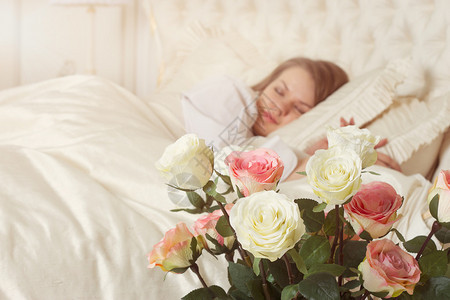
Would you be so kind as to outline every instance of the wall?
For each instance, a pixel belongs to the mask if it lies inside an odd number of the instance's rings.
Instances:
[[[91,33],[92,28],[95,35],[95,51],[93,55],[97,75],[110,79],[132,91],[136,91],[137,57],[146,55],[145,50],[137,50],[139,43],[138,36],[145,33],[146,27],[141,24],[146,22],[139,0],[130,0],[126,6],[101,6],[96,8],[95,23],[91,29],[91,18],[85,6],[60,6],[51,4],[49,0],[0,0],[0,90],[8,88],[66,75],[87,73],[89,65]]]

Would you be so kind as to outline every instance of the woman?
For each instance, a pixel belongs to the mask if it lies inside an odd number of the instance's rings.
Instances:
[[[272,149],[279,154],[285,165],[285,170],[282,179],[293,179],[297,177],[295,171],[303,170],[311,153],[320,148],[326,148],[325,140],[312,147],[308,153],[297,154],[277,136],[265,138],[271,133],[291,122],[310,110],[348,81],[348,76],[340,67],[331,62],[298,57],[287,60],[279,65],[271,74],[255,85],[250,88],[240,81],[226,76],[211,79],[182,95],[182,102],[186,132],[195,133],[216,150],[229,146],[238,146],[242,149],[248,147],[263,147]],[[342,125],[352,124],[346,122],[342,119]],[[385,160],[394,162],[388,156]]]

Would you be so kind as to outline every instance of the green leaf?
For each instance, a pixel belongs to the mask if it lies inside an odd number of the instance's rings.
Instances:
[[[205,202],[201,196],[198,193],[190,191],[188,192],[186,192],[188,198],[191,204],[195,207],[200,209],[204,207],[205,206]]]
[[[222,203],[226,203],[226,199],[221,194],[216,191],[217,186],[216,185],[213,181],[209,180],[205,186],[203,187],[203,191],[208,195],[214,197],[215,200],[220,202]]]
[[[247,296],[248,295],[244,293],[239,290],[236,289],[232,290],[234,287],[231,287],[229,291],[229,294],[233,300],[254,300],[251,297]]]
[[[408,252],[414,253],[418,253],[427,238],[426,236],[417,236],[412,239],[404,243],[403,244],[403,245]],[[424,254],[433,251],[437,250],[435,243],[431,240],[430,240],[427,245],[424,251]]]
[[[359,290],[354,292],[351,292],[351,296],[355,298],[358,297],[362,296],[365,292],[366,290],[364,289]]]
[[[311,199],[296,199],[295,201],[299,207],[304,224],[307,232],[318,232],[322,227],[324,223],[325,219],[325,215],[323,211],[318,212],[314,212],[313,209],[317,204],[317,202]]]
[[[298,174],[302,175],[307,176],[307,175],[306,171],[302,171],[300,172],[295,172]]]
[[[216,170],[214,170],[217,175],[221,178],[223,182],[231,186],[232,185],[231,181],[230,176],[221,174],[221,173]]]
[[[378,173],[373,171],[369,171],[365,170],[360,173],[369,173],[373,175],[381,175]]]
[[[287,253],[289,254],[295,263],[297,268],[302,274],[306,274],[307,273],[307,269],[303,259],[295,249],[290,249]]]
[[[390,231],[394,232],[399,240],[403,243],[405,243],[406,240],[405,239],[403,236],[397,229],[393,228]]]
[[[390,293],[388,292],[372,292],[370,293],[376,297],[381,298],[387,297],[386,296]]]
[[[324,224],[324,229],[325,233],[329,236],[334,236],[336,231],[336,209],[331,209],[326,216]],[[343,208],[342,205],[339,209],[340,217],[343,216]]]
[[[214,299],[221,300],[230,299],[227,295],[225,291],[220,287],[215,285],[209,287],[209,291],[207,288],[200,288],[192,291],[180,299],[185,300],[210,300]],[[211,293],[211,292],[214,293],[214,298]]]
[[[182,268],[174,268],[169,271],[175,273],[179,274],[183,274],[185,272],[189,269],[189,267],[186,267]]]
[[[301,294],[306,298],[310,300],[340,300],[340,295],[338,287],[336,280],[334,276],[327,273],[316,273],[307,278],[303,280],[298,284],[298,288]]]
[[[370,234],[371,233],[366,232],[368,231],[363,230],[359,236],[360,238],[366,240],[366,241],[370,241],[373,240],[373,239]]]
[[[331,253],[331,247],[329,241],[326,237],[317,235],[311,237],[305,241],[300,250],[299,254],[303,259],[308,269],[313,265],[323,263],[330,257]]]
[[[447,271],[447,266],[448,260],[446,251],[434,251],[422,256],[419,260],[419,265],[422,272],[422,276],[427,275],[425,276],[432,277],[436,277],[445,275]]]
[[[424,286],[418,286],[414,291],[414,295],[416,292],[421,293],[422,299],[450,299],[450,278],[446,277],[434,277],[427,281]]]
[[[180,187],[174,186],[176,185],[168,184],[168,183],[166,184],[172,188],[182,191],[187,192],[192,192],[196,190],[189,189],[185,189]]]
[[[450,231],[448,228],[444,227],[443,227],[435,233],[436,238],[441,242],[445,244],[448,243],[450,243]]]
[[[205,235],[206,239],[212,243],[215,247],[215,249],[211,249],[213,253],[209,252],[214,255],[216,254],[220,254],[224,253],[228,251],[228,249],[227,247],[222,245],[215,239],[207,233]]]
[[[438,216],[439,198],[439,194],[436,194],[432,199],[429,204],[429,209],[431,214],[435,219],[439,221]]]
[[[440,222],[440,224],[444,227],[448,229],[450,229],[450,222]]]
[[[366,255],[366,250],[368,242],[364,241],[358,241],[350,240],[345,242],[343,250],[344,259],[343,263],[345,267],[357,269],[359,265],[364,259]],[[348,270],[344,272],[344,277],[349,276],[353,276],[353,271]],[[339,251],[336,250],[337,256]]]
[[[308,270],[308,274],[305,278],[310,276],[315,273],[328,273],[336,277],[342,275],[346,269],[346,267],[340,265],[334,264],[315,264]]]
[[[257,274],[257,277],[260,273],[259,263],[261,260],[261,258],[254,258],[253,265],[253,270],[256,276]]]
[[[320,212],[324,210],[325,210],[325,209],[327,205],[327,203],[323,202],[319,204],[314,207],[313,210],[315,212]]]
[[[223,237],[229,237],[233,235],[234,233],[232,228],[228,222],[225,215],[222,215],[217,222],[215,228],[219,234]]]
[[[252,297],[252,299],[257,300],[265,300],[265,298],[263,292],[262,284],[262,280],[258,278],[259,279],[254,279],[247,282],[247,286],[250,291],[250,293]]]
[[[201,254],[201,249],[199,252],[197,245],[198,247],[198,243],[197,238],[193,237],[191,240],[190,247],[191,252],[192,250],[192,261],[195,262]]]
[[[241,192],[238,186],[236,185],[234,189],[235,190],[237,194],[239,199],[244,197],[244,196]]]
[[[341,288],[342,291],[346,291],[354,289],[360,286],[361,284],[361,282],[357,279],[353,280],[352,280],[345,283]]]
[[[228,269],[231,283],[233,285],[239,290],[248,296],[252,296],[249,289],[246,283],[251,280],[252,280],[256,279],[256,275],[254,274],[253,269],[241,264],[230,262],[229,263]]]
[[[169,211],[174,212],[184,211],[192,214],[198,214],[203,213],[203,210],[201,209],[190,209],[181,208],[177,209],[172,209]]]
[[[283,288],[281,296],[281,300],[290,300],[296,296],[298,292],[298,284],[291,284],[293,285],[289,285]]]
[[[269,260],[268,264],[270,273],[272,274],[276,282],[282,287],[287,286],[289,283],[289,279],[288,274],[284,260],[280,259],[277,260],[271,263]]]

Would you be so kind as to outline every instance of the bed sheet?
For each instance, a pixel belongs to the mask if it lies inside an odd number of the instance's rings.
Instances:
[[[148,271],[146,255],[167,230],[177,222],[191,217],[169,212],[171,205],[167,198],[165,186],[154,168],[154,163],[167,145],[173,141],[160,119],[164,117],[132,94],[109,81],[94,77],[75,76],[5,91],[0,94],[0,237],[0,299],[161,299],[167,295],[167,290],[158,288],[165,274],[160,271]],[[180,285],[193,286],[193,278],[186,276],[182,279],[168,276],[165,285],[179,291]]]
[[[149,104],[108,80],[89,76],[72,76],[0,92],[0,299],[177,299],[201,285],[190,271],[182,275],[165,273],[158,269],[149,270],[146,255],[168,230],[181,221],[191,225],[198,216],[185,213],[169,212],[173,207],[167,196],[166,186],[153,166],[166,147],[177,138],[166,124],[173,116],[155,103]],[[420,215],[425,208],[425,195],[431,184],[420,176],[404,176],[396,171],[375,168],[381,175],[379,179],[391,182],[407,200],[403,208],[407,216],[401,226],[412,234],[426,233],[427,225]],[[224,260],[217,261],[206,253],[200,258],[199,265],[207,283],[228,287]],[[282,191],[295,197],[306,197],[310,191],[304,179],[280,185]]]

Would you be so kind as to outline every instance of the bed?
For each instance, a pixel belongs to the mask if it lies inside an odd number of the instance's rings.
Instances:
[[[197,216],[169,211],[175,207],[167,196],[167,187],[154,166],[166,147],[184,134],[179,94],[201,80],[216,74],[238,76],[250,84],[258,80],[280,61],[298,55],[335,61],[349,73],[351,81],[314,110],[277,133],[287,143],[300,152],[323,135],[326,125],[337,126],[340,117],[355,117],[355,123],[389,139],[390,143],[381,150],[401,163],[404,173],[374,166],[382,179],[392,184],[407,200],[401,211],[405,216],[397,228],[408,237],[427,233],[430,220],[426,216],[426,195],[438,171],[450,168],[450,34],[449,1],[433,0],[366,1],[362,0],[324,1],[271,1],[145,0],[139,8],[146,12],[151,32],[143,39],[151,46],[152,76],[137,78],[142,86],[155,79],[158,88],[151,93],[139,96],[102,77],[78,75],[49,80],[0,92],[0,299],[178,299],[200,285],[192,273],[167,275],[159,269],[147,269],[147,254],[169,228],[181,221],[191,224]],[[198,262],[207,282],[227,286],[223,263],[205,254]],[[312,194],[304,179],[280,184],[280,189],[292,197]],[[364,180],[374,180],[373,175],[366,174]]]

